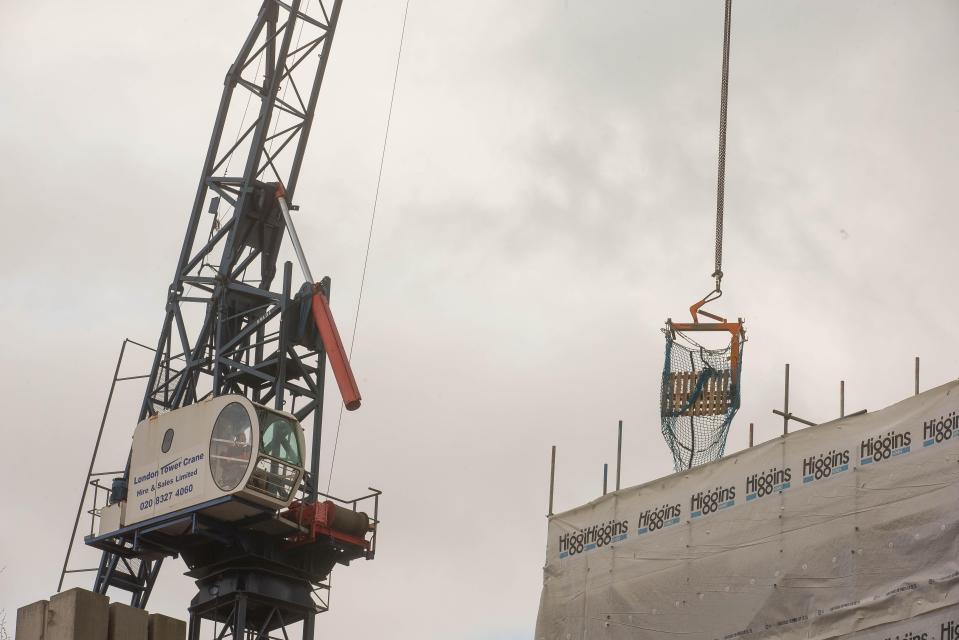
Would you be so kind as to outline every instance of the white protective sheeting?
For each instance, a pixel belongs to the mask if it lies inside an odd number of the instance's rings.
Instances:
[[[703,466],[611,494],[549,519],[544,584],[536,630],[538,640],[682,638],[687,640],[850,637],[880,640],[959,640],[959,408],[959,383],[949,383],[875,413],[851,417],[802,430]]]

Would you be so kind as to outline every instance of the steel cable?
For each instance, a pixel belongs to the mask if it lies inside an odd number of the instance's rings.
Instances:
[[[385,129],[372,210],[357,302],[354,315],[352,333],[348,357],[351,361],[355,343],[359,316],[364,289],[377,209],[388,142],[393,109],[395,98],[408,14],[411,0],[406,0],[400,38],[395,66],[394,76]],[[330,490],[337,448],[344,408],[344,404],[341,402],[335,434],[328,479],[327,494]]]
[[[721,95],[718,159],[716,221],[715,240],[715,269],[712,275],[715,279],[717,292],[721,292],[722,268],[722,255],[724,208],[725,174],[727,123],[728,86],[731,24],[731,10],[732,0],[726,0],[725,7]]]

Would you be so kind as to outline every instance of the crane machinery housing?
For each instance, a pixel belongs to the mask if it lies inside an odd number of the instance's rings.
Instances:
[[[334,565],[375,556],[379,490],[352,501],[321,494],[318,487],[326,365],[329,361],[347,409],[358,408],[360,396],[329,308],[330,278],[314,282],[292,223],[293,203],[343,0],[265,0],[228,71],[183,242],[166,296],[165,311],[126,468],[107,488],[94,479],[94,516],[99,516],[99,528],[84,539],[86,544],[102,551],[93,591],[127,590],[132,606],[145,608],[165,559],[181,556],[198,588],[189,608],[189,639],[198,640],[205,624],[223,625],[216,638],[264,638],[279,628],[286,638],[298,628],[304,640],[313,639],[315,618],[328,604],[328,577]],[[290,236],[305,283],[295,288],[292,262],[286,262],[278,279],[277,266],[284,233]],[[303,424],[311,424],[310,450],[306,452]],[[103,507],[96,506],[97,493],[109,494]]]

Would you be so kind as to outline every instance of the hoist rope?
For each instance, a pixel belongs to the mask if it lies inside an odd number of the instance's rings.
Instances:
[[[400,37],[395,66],[394,75],[378,172],[365,253],[358,296],[354,315],[352,333],[348,355],[351,361],[356,339],[358,322],[361,308],[377,210],[390,129],[391,121],[395,98],[408,14],[411,0],[406,0]],[[327,493],[329,493],[331,485],[338,442],[345,404],[341,402],[335,434],[327,487]]]
[[[721,292],[722,268],[722,256],[725,174],[727,119],[728,87],[731,20],[731,10],[732,0],[725,0],[725,11],[723,51],[720,119],[719,138],[717,192],[715,243],[715,272],[711,275],[715,278],[716,292]]]

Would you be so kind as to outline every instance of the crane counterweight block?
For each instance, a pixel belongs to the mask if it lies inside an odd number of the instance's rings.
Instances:
[[[340,391],[346,409],[350,411],[358,409],[361,404],[361,396],[350,365],[348,356],[344,347],[331,312],[327,298],[317,284],[314,288],[311,308],[313,317]]]

